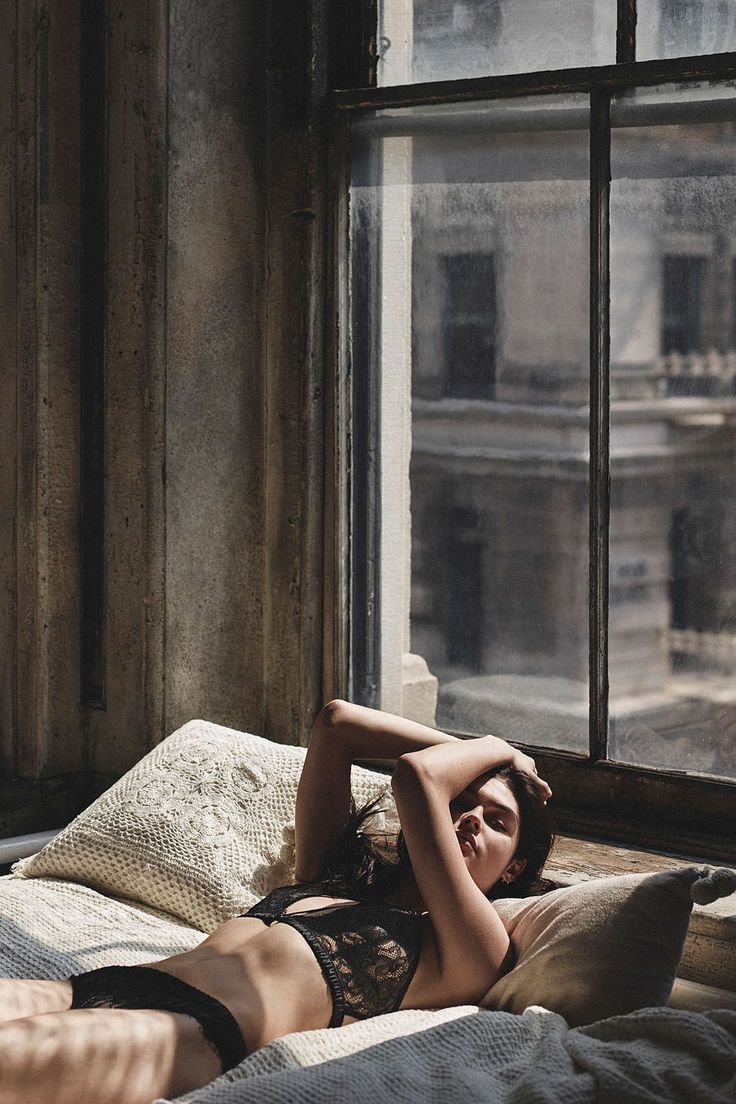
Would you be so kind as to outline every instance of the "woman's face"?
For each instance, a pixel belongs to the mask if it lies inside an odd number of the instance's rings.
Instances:
[[[509,884],[521,871],[527,863],[524,859],[514,860],[519,834],[519,808],[513,793],[505,782],[495,777],[482,776],[473,782],[450,803],[450,810],[459,845],[465,858],[467,868],[476,885],[486,894],[504,874]]]

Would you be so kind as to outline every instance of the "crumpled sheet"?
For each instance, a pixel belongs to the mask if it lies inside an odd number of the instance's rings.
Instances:
[[[467,1007],[434,1012],[402,1011],[338,1029],[296,1033],[275,1041],[205,1088],[178,1098],[178,1104],[386,1104],[561,1104],[734,1104],[736,1100],[736,1010],[719,1010],[697,1013],[665,1008],[646,1009],[571,1030],[563,1018],[540,1007],[528,1008],[522,1016]]]

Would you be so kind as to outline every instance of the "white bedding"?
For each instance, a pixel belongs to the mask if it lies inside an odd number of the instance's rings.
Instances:
[[[733,1104],[736,1100],[736,1011],[688,1012],[659,1008],[608,1019],[584,1028],[570,1029],[562,1017],[540,1008],[529,1008],[523,1015],[479,1010],[473,1006],[434,1012],[403,1011],[335,1030],[326,1029],[291,1035],[275,1041],[202,1090],[180,1099],[199,1104],[381,1104],[392,1102],[452,1104],[618,1104]],[[140,963],[194,946],[204,934],[170,915],[112,898],[75,883],[49,879],[0,878],[0,976],[62,977],[76,971],[117,963]]]
[[[110,897],[74,882],[47,878],[21,879],[0,876],[0,977],[62,978],[74,973],[109,965],[143,963],[190,949],[202,940],[205,934],[170,915],[129,902]]]

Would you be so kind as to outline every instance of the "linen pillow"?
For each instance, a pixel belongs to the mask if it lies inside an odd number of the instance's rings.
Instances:
[[[486,1008],[520,1013],[531,1005],[540,1005],[563,1016],[573,1027],[645,1007],[664,1005],[670,995],[685,939],[693,902],[706,903],[736,890],[736,873],[722,869],[711,872],[692,866],[662,873],[609,876],[557,889],[541,896],[493,901],[516,951],[516,966],[492,986],[481,1003]]]
[[[37,854],[14,865],[15,877],[55,877],[79,882],[105,893],[173,914],[201,930],[210,931],[225,919],[243,912],[273,888],[294,881],[294,814],[297,784],[307,750],[276,743],[201,720],[191,721],[165,739],[69,824]],[[389,776],[353,766],[351,782],[357,804],[383,793],[391,801]]]

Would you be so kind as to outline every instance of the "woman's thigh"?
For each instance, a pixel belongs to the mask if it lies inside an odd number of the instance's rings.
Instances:
[[[0,1101],[8,1104],[98,1104],[148,1104],[159,1096],[176,1096],[208,1083],[220,1073],[220,1062],[201,1032],[198,1024],[189,1016],[161,1011],[110,1009],[85,1009],[27,1017],[0,1025]]]
[[[28,1016],[51,1012],[67,1011],[71,1006],[72,992],[71,983],[67,980],[15,979],[0,979],[0,1023]]]

